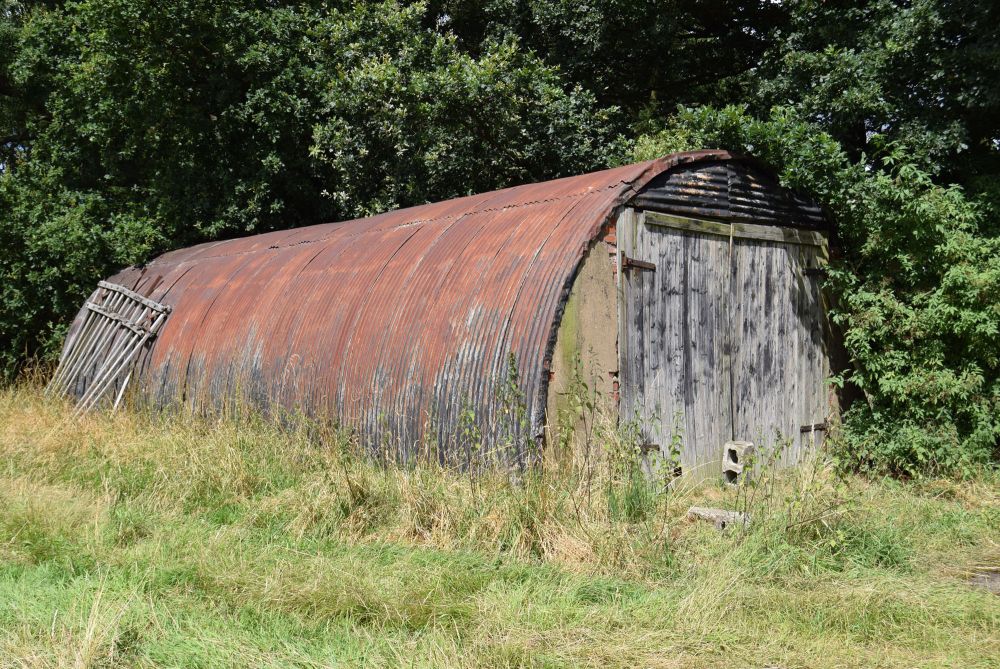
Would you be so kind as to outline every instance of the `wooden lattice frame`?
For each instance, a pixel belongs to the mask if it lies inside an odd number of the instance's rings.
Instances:
[[[64,349],[57,369],[45,392],[53,396],[73,395],[77,397],[77,415],[92,409],[111,390],[117,388],[112,407],[117,408],[121,402],[139,354],[150,340],[155,337],[170,312],[170,307],[144,297],[135,292],[117,284],[101,281],[95,294],[84,305],[84,319]]]

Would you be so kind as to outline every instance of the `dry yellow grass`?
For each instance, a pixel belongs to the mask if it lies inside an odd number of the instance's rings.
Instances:
[[[254,417],[213,420],[132,412],[68,420],[65,404],[44,400],[35,388],[21,387],[0,392],[0,667],[191,666],[476,666],[825,667],[1000,666],[1000,598],[965,583],[970,570],[999,562],[1000,481],[987,471],[975,480],[904,483],[839,477],[821,460],[779,476],[763,475],[756,495],[682,481],[654,489],[615,459],[622,444],[599,443],[587,469],[556,459],[514,483],[501,471],[473,478],[435,465],[378,467],[362,457],[342,434],[302,422],[279,427]],[[691,504],[748,508],[755,518],[749,531],[720,532],[685,519]]]

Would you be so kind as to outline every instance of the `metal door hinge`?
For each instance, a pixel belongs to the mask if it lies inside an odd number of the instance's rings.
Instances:
[[[622,257],[622,268],[627,269],[634,268],[655,271],[657,266],[654,263],[638,260],[627,256],[623,254]]]
[[[800,427],[800,432],[803,433],[818,431],[828,431],[828,424],[826,421],[812,424],[804,425]]]

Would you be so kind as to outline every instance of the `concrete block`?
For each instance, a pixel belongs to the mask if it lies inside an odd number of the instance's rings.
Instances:
[[[729,441],[724,445],[723,462],[723,476],[726,483],[730,485],[740,485],[745,479],[745,469],[755,449],[754,443],[745,441]]]

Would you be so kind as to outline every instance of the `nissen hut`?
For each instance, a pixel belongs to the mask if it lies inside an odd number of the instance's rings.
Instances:
[[[81,412],[101,402],[119,402],[125,391],[154,406],[185,405],[204,411],[235,404],[275,413],[286,409],[341,423],[372,448],[389,449],[403,459],[425,452],[458,462],[473,448],[519,464],[552,436],[570,395],[591,392],[621,421],[637,424],[645,450],[679,453],[683,469],[719,476],[731,441],[780,446],[790,459],[821,440],[832,405],[824,380],[829,374],[828,331],[818,279],[827,256],[827,224],[818,206],[779,186],[773,174],[752,160],[716,150],[671,155],[658,160],[385,213],[371,218],[299,228],[179,249],[112,276],[91,295],[73,325],[51,388],[77,396]]]

